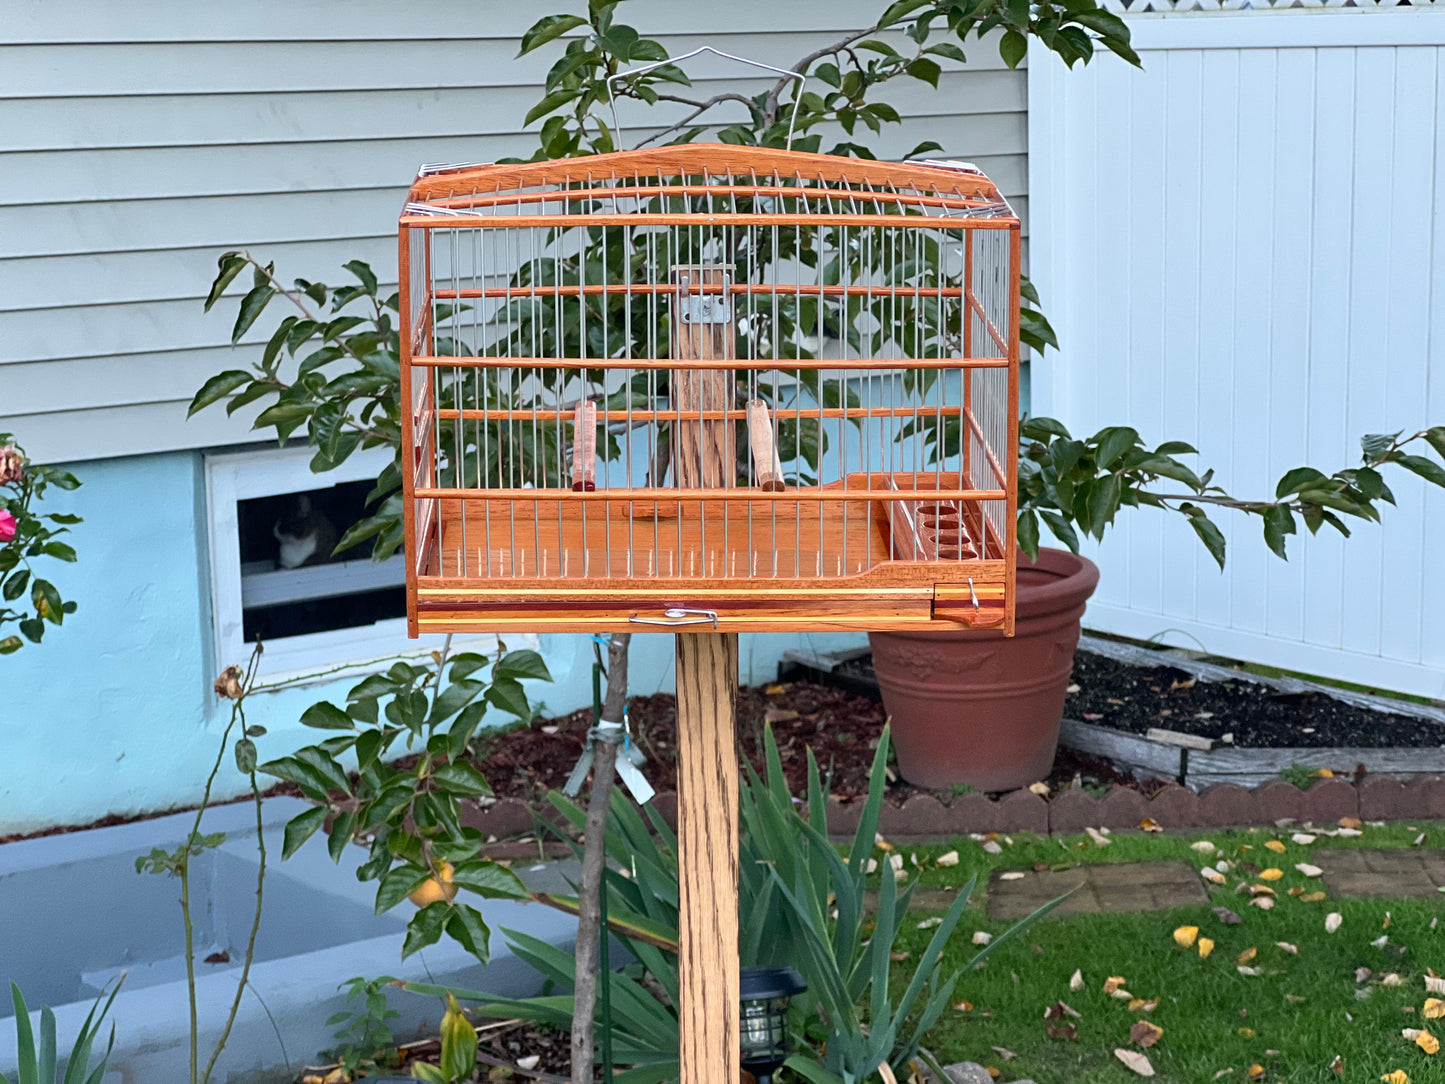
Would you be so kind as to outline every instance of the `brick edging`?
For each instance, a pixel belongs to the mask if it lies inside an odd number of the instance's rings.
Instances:
[[[1357,785],[1341,778],[1321,779],[1304,791],[1279,778],[1250,789],[1231,783],[1216,784],[1197,794],[1177,784],[1166,784],[1150,798],[1131,788],[1116,787],[1100,799],[1078,790],[1064,791],[1049,801],[1027,790],[1014,791],[993,799],[980,794],[965,795],[946,805],[931,795],[914,795],[900,807],[883,804],[878,831],[889,837],[965,835],[971,833],[1030,831],[1040,835],[1079,832],[1088,826],[1135,830],[1147,817],[1166,829],[1212,828],[1240,825],[1272,825],[1284,819],[1330,824],[1345,816],[1369,820],[1445,819],[1445,776],[1403,782],[1386,776],[1370,776]],[[463,816],[464,823],[500,840],[535,831],[539,815],[525,801],[506,797],[486,807],[473,807]],[[846,834],[856,830],[864,803],[828,803],[829,834]],[[670,792],[658,795],[652,803],[669,825],[676,827],[677,795]],[[556,821],[556,814],[548,807],[548,821]]]

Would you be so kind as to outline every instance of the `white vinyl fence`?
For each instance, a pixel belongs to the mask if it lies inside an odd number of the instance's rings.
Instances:
[[[1445,11],[1420,8],[1236,11],[1126,15],[1144,64],[1141,72],[1105,55],[1073,72],[1035,52],[1029,70],[1032,273],[1064,348],[1033,365],[1033,412],[1058,417],[1080,436],[1108,424],[1133,424],[1148,442],[1189,440],[1231,494],[1269,497],[1282,472],[1305,463],[1329,471],[1358,463],[1360,436],[1445,422]],[[1332,534],[1291,539],[1288,564],[1267,553],[1257,519],[1219,513],[1229,544],[1228,569],[1222,575],[1183,522],[1155,511],[1125,509],[1104,543],[1091,551],[1104,573],[1087,625],[1414,694],[1445,698],[1445,495],[1401,470],[1388,477],[1398,501],[1379,526],[1361,523],[1347,542]],[[1150,0],[1167,13],[1193,3]]]

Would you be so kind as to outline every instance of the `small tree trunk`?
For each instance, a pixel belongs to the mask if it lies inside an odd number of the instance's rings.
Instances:
[[[605,838],[606,818],[614,782],[617,745],[609,742],[596,742],[593,779],[586,815],[582,866],[579,889],[579,920],[575,953],[574,1016],[571,1043],[572,1081],[576,1084],[592,1084],[594,1077],[594,1019],[597,996],[600,938],[608,934],[600,928],[600,905],[605,859]],[[623,720],[627,691],[628,647],[631,634],[612,634],[610,639],[607,686],[600,721],[620,725]]]

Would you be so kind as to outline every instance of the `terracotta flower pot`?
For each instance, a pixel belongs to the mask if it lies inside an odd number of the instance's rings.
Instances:
[[[1049,774],[1055,754],[1064,701],[1086,602],[1097,586],[1099,571],[1091,561],[1063,550],[1041,549],[1036,564],[1019,557],[1016,635],[1010,639],[995,631],[887,632],[870,634],[874,665],[885,709],[891,716],[891,733],[901,775],[913,784],[930,788],[965,782],[988,792],[1026,786]]]

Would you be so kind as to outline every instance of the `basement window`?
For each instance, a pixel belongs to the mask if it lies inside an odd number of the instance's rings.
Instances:
[[[367,513],[366,498],[388,455],[380,449],[356,454],[338,469],[319,475],[310,471],[311,452],[305,448],[274,449],[207,456],[206,466],[215,661],[216,670],[246,661],[258,635],[265,645],[260,672],[272,679],[325,671],[329,680],[353,666],[359,671],[384,657],[429,651],[439,646],[442,636],[408,639],[405,622],[405,557],[399,552],[381,563],[371,560],[371,539],[340,553],[332,552],[340,535]],[[490,644],[474,645],[486,652]]]

